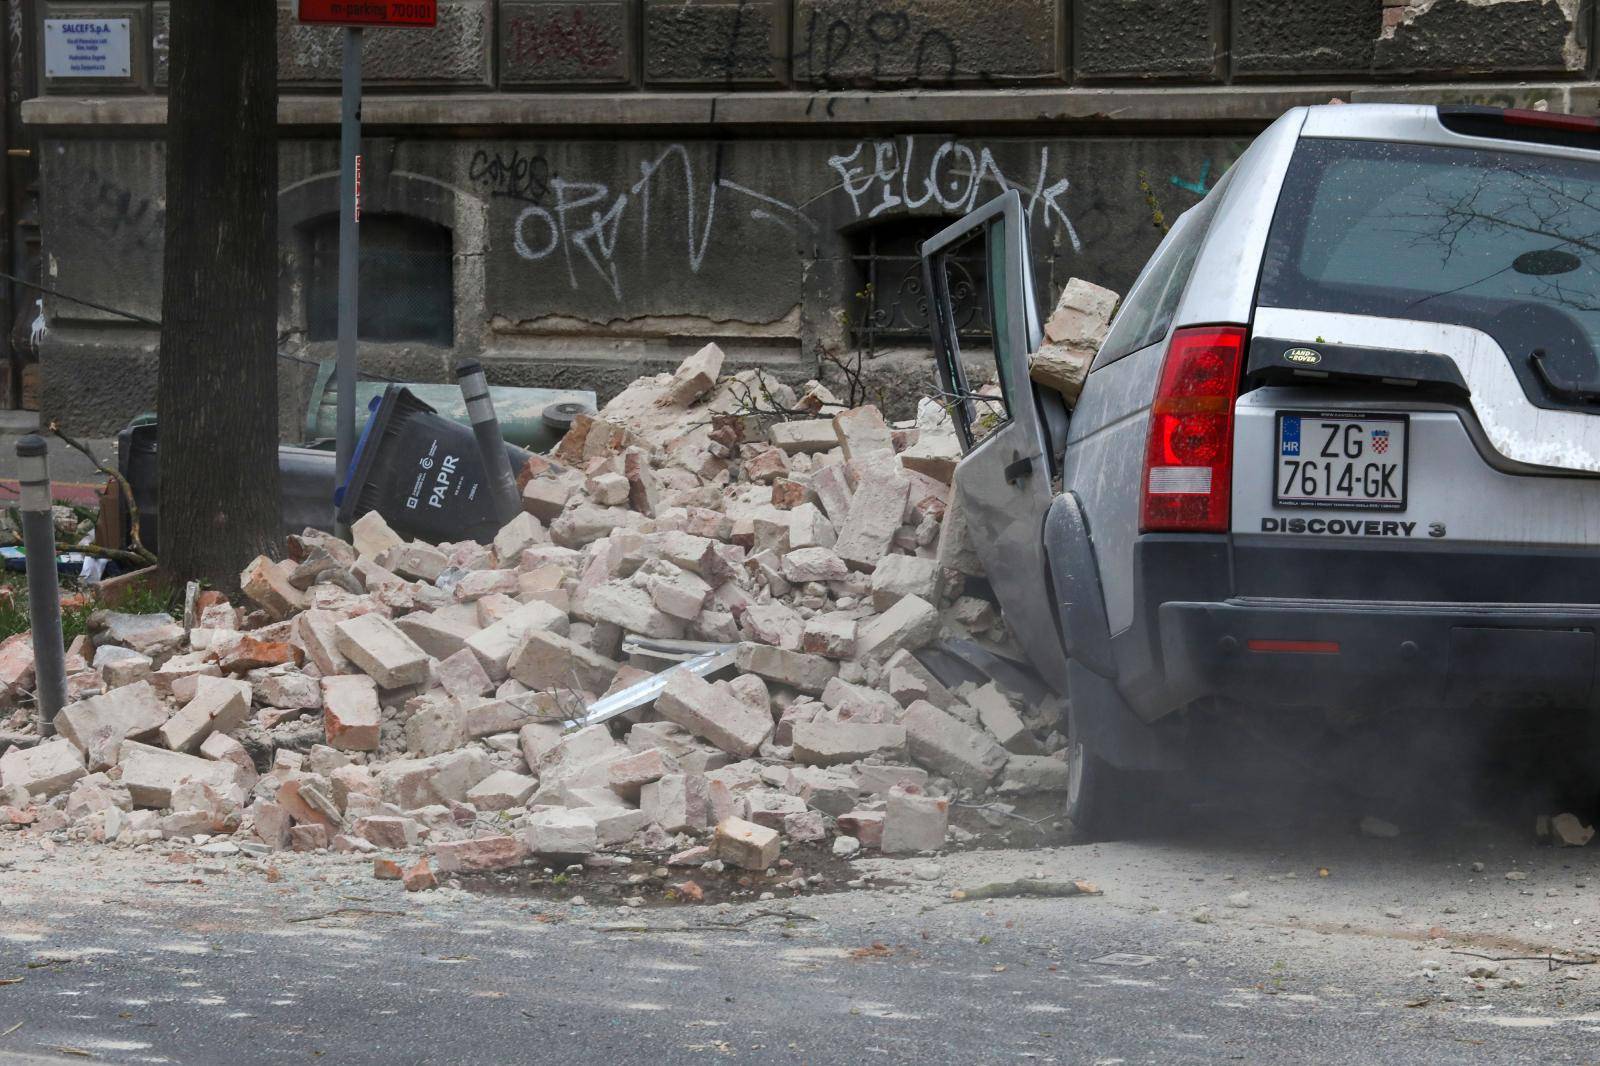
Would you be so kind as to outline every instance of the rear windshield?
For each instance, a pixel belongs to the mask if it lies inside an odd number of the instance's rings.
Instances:
[[[1460,324],[1490,333],[1506,352],[1531,399],[1543,406],[1565,406],[1583,386],[1600,387],[1600,164],[1521,153],[1333,139],[1306,139],[1297,148],[1271,232],[1259,300],[1262,306],[1321,310]],[[1544,369],[1532,365],[1537,350]]]

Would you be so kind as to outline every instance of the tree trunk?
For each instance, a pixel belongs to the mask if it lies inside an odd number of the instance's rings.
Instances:
[[[159,556],[162,569],[174,581],[198,579],[224,590],[237,589],[241,571],[256,554],[277,554],[281,541],[277,451],[277,113],[276,5],[273,0],[205,0],[172,4],[170,36],[170,87],[166,163],[167,198],[159,391],[161,515]]]

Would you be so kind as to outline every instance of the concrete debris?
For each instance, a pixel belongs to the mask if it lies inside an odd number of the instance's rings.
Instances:
[[[374,873],[421,892],[449,878],[538,862],[577,861],[615,848],[652,853],[657,863],[761,871],[779,866],[784,846],[817,846],[838,855],[935,852],[947,847],[953,798],[1055,792],[1068,786],[1055,708],[1023,707],[993,684],[950,691],[912,653],[944,636],[1004,641],[1004,626],[990,601],[963,593],[964,576],[979,574],[948,484],[960,451],[943,405],[924,402],[914,423],[889,425],[874,407],[845,408],[815,382],[796,391],[753,370],[722,378],[723,353],[709,344],[672,374],[641,378],[597,414],[580,416],[553,454],[533,457],[517,476],[525,510],[485,544],[405,542],[375,513],[354,522],[351,544],[312,530],[290,540],[287,562],[257,557],[242,574],[238,605],[211,596],[187,614],[189,630],[165,615],[95,614],[56,739],[0,753],[0,795],[31,832],[64,828],[73,839],[120,846],[203,837],[253,853],[290,848],[374,857]],[[9,724],[31,730],[32,657],[27,641],[0,643],[0,698],[17,711]],[[601,723],[567,729],[601,699],[658,678],[659,692]],[[723,655],[704,675],[670,668],[642,638],[684,642],[681,659]],[[765,423],[769,404],[790,419]]]
[[[1119,298],[1117,293],[1078,278],[1071,278],[1063,289],[1055,309],[1045,324],[1045,343],[1029,359],[1030,376],[1033,381],[1059,391],[1069,406],[1076,403],[1092,361],[1107,333]]]

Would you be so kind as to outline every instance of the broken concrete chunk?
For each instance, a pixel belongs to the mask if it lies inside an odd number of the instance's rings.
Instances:
[[[880,412],[875,406],[867,405],[838,413],[833,417],[832,422],[838,444],[842,447],[846,461],[870,457],[875,455],[892,456],[894,451],[891,433]]]
[[[1000,776],[1000,791],[1004,794],[1019,794],[1037,792],[1066,792],[1070,787],[1070,767],[1064,759],[1046,755],[1011,755]]]
[[[157,809],[171,807],[172,790],[188,781],[208,783],[220,788],[236,787],[237,771],[231,763],[216,761],[170,751],[129,740],[123,742],[119,757],[122,784],[128,791],[135,806]]]
[[[936,560],[904,555],[889,555],[882,559],[872,573],[871,587],[873,607],[880,612],[886,612],[906,596],[916,596],[932,604],[938,604],[942,592],[940,573]]]
[[[509,660],[528,634],[535,631],[545,631],[564,637],[570,630],[569,618],[566,612],[544,602],[533,602],[526,605],[468,639],[465,646],[475,654],[491,680],[497,683],[507,678]]]
[[[442,873],[479,873],[510,868],[518,865],[529,856],[527,843],[518,837],[502,835],[481,837],[460,841],[447,841],[430,844],[428,850]]]
[[[329,746],[340,750],[355,751],[376,751],[379,747],[381,715],[375,680],[357,675],[343,675],[322,678],[323,712],[323,727]]]
[[[911,483],[894,462],[881,460],[863,465],[859,483],[851,499],[848,516],[839,527],[834,550],[851,568],[871,572],[889,552],[895,534],[900,526]]]
[[[895,759],[904,757],[906,749],[906,728],[896,724],[862,724],[847,722],[817,720],[796,724],[793,731],[794,760],[808,765],[829,766],[854,762],[874,756]]]
[[[672,672],[656,703],[656,710],[661,716],[710,741],[723,750],[742,758],[753,756],[772,733],[773,723],[770,713],[753,706],[726,684],[710,684],[686,670],[679,669]]]
[[[931,604],[917,596],[909,595],[902,598],[887,611],[859,625],[856,652],[857,659],[883,661],[899,652],[917,649],[937,638],[941,625],[938,612]]]
[[[376,558],[388,549],[400,547],[406,543],[392,529],[377,511],[370,511],[357,519],[350,528],[354,550],[359,557]]]
[[[1008,757],[1006,751],[990,738],[929,703],[918,701],[906,709],[905,723],[909,752],[918,762],[968,787],[979,788],[988,785],[1004,766]]]
[[[522,839],[532,853],[546,857],[580,857],[594,853],[599,845],[595,820],[585,813],[556,808],[536,812],[528,816]]]
[[[641,786],[640,807],[650,820],[669,833],[703,829],[708,824],[710,807],[708,782],[702,774],[666,774],[657,780]]]
[[[839,446],[840,439],[832,421],[828,419],[808,419],[774,423],[768,427],[768,439],[771,444],[789,455],[827,452]]]
[[[12,748],[0,757],[0,785],[7,789],[18,788],[26,790],[32,797],[43,800],[67,790],[75,781],[86,776],[83,752],[75,745],[64,740],[43,742],[31,748]]]
[[[428,656],[415,642],[387,618],[375,613],[370,613],[340,623],[336,626],[338,650],[384,688],[391,689],[423,683],[429,677]]]
[[[714,342],[707,344],[682,362],[674,373],[664,393],[658,402],[660,406],[688,407],[703,397],[714,388],[725,359],[723,351]]]
[[[194,698],[162,725],[159,732],[163,745],[174,751],[194,752],[212,732],[230,733],[240,728],[248,719],[251,707],[252,687],[248,682],[230,679],[203,677],[198,679]]]
[[[836,552],[824,547],[812,547],[792,550],[782,558],[782,573],[787,580],[797,584],[843,580],[849,572],[844,560]]]
[[[522,806],[538,785],[538,781],[533,777],[506,770],[490,774],[467,792],[467,801],[480,810],[489,811],[501,811]]]
[[[509,659],[507,666],[511,677],[534,690],[553,689],[572,689],[592,693],[600,693],[607,690],[620,665],[564,637],[553,633],[535,630],[525,636],[521,645]]]
[[[1039,755],[1044,750],[1035,736],[1024,724],[1007,696],[991,681],[973,692],[967,699],[968,704],[977,711],[981,724],[1009,752],[1024,755]]]
[[[58,712],[55,722],[58,733],[77,747],[86,757],[88,770],[92,772],[109,768],[118,761],[121,743],[128,738],[141,739],[154,735],[167,720],[171,713],[149,682],[139,681],[93,698],[69,705]]]
[[[537,544],[549,543],[549,535],[540,520],[524,510],[498,531],[493,542],[496,557],[502,566],[509,567],[517,565],[523,551]]]
[[[726,863],[743,869],[760,872],[777,863],[780,856],[780,834],[776,830],[736,818],[729,818],[717,825],[712,847],[717,857]]]
[[[890,791],[883,817],[881,832],[881,847],[886,854],[897,854],[936,851],[944,848],[948,825],[949,800],[899,788]]]
[[[837,672],[834,663],[823,657],[756,643],[745,642],[740,644],[736,652],[736,664],[739,669],[774,683],[786,685],[808,694],[819,694]]]
[[[306,605],[304,593],[292,586],[278,564],[265,556],[257,556],[240,575],[240,585],[244,595],[276,620],[283,620],[304,609]]]

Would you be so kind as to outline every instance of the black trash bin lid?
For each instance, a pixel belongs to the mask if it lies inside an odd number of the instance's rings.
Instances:
[[[563,433],[569,430],[575,417],[580,414],[592,413],[588,406],[580,402],[568,401],[547,406],[543,411],[541,417],[544,424],[553,430]]]

